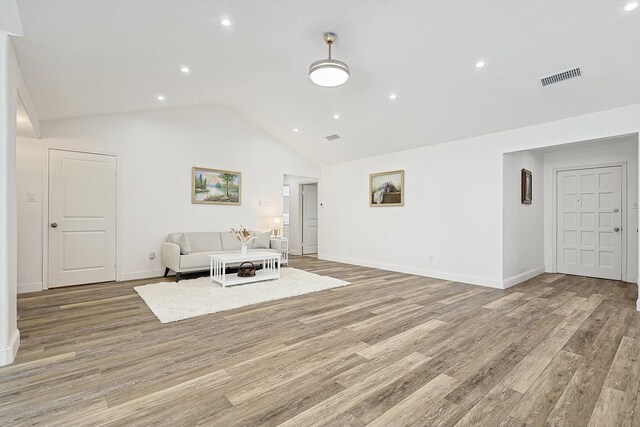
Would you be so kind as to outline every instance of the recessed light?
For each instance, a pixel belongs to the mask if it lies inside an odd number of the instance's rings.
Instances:
[[[626,4],[624,8],[625,11],[630,11],[634,10],[638,7],[638,3],[636,2],[632,2],[627,4]]]
[[[180,70],[183,74],[187,74],[190,73],[191,70],[187,67],[186,66],[182,66],[180,69]]]
[[[165,96],[163,95],[158,95],[156,99],[159,101],[163,101],[165,100]]]
[[[334,114],[333,117],[335,119],[339,119],[340,117],[340,115],[338,114]]]
[[[231,25],[231,21],[228,19],[224,19],[220,21],[221,25],[225,26],[229,26]]]
[[[293,132],[298,133],[299,131],[299,129],[298,128],[294,128],[293,131]]]
[[[389,97],[391,100],[395,100],[397,99],[397,95],[394,93],[393,93],[389,95]]]
[[[477,63],[476,61],[475,67],[478,68],[483,68],[485,66],[485,62],[483,61],[478,61]]]

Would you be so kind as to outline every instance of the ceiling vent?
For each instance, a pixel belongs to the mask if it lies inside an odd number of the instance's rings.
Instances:
[[[570,70],[553,75],[545,77],[540,79],[541,86],[545,87],[556,84],[561,82],[578,78],[582,76],[581,70],[579,67]]]
[[[332,134],[334,135],[330,135],[325,137],[328,141],[332,141],[336,140],[340,138],[340,136],[336,134]]]

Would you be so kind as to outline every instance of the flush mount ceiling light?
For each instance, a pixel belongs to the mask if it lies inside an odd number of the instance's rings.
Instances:
[[[624,8],[625,11],[630,11],[634,10],[638,7],[638,3],[636,2],[632,2],[627,4],[626,4]]]
[[[315,84],[322,87],[337,87],[347,82],[350,76],[350,71],[348,66],[344,62],[337,60],[331,58],[331,49],[337,38],[336,34],[330,32],[324,33],[324,40],[328,47],[328,59],[319,60],[310,65],[309,72],[309,79]]]

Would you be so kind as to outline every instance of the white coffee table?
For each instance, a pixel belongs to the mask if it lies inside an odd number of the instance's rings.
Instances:
[[[275,280],[280,278],[280,253],[268,251],[255,251],[248,253],[244,256],[239,252],[210,255],[210,281],[220,283],[223,287],[243,284],[269,280]],[[237,273],[231,274],[226,274],[226,268],[228,264],[239,264],[248,261],[262,264],[263,268],[256,271],[256,275],[252,277],[238,277]]]

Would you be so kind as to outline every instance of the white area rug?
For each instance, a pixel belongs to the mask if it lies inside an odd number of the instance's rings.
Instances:
[[[219,283],[210,282],[209,277],[205,277],[177,282],[164,282],[134,287],[136,291],[162,323],[167,323],[207,314],[229,310],[262,302],[280,299],[348,285],[348,282],[327,276],[323,276],[292,268],[282,268],[280,280],[259,282],[223,288]]]

